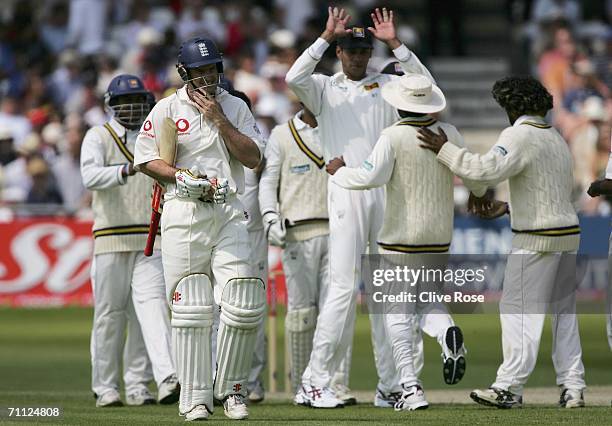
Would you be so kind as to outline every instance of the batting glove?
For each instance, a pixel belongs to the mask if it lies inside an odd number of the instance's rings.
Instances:
[[[213,198],[214,203],[218,204],[222,204],[226,202],[226,199],[229,193],[229,183],[227,179],[218,179]]]
[[[286,244],[285,237],[286,239],[286,230],[284,222],[278,213],[270,213],[265,215],[265,228],[266,234],[268,241],[271,245],[279,247],[284,248]]]
[[[199,199],[211,186],[210,181],[205,177],[198,176],[186,169],[181,169],[175,172],[177,192],[177,197],[182,198]]]

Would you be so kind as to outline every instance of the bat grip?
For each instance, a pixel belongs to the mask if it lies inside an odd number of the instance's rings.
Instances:
[[[144,255],[148,257],[152,255],[153,251],[154,244],[157,233],[158,228],[161,215],[159,212],[154,210],[152,212],[150,225],[146,245],[144,251]]]

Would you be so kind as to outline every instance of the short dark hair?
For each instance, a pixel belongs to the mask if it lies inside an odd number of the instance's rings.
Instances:
[[[553,97],[541,83],[536,79],[530,76],[512,76],[501,79],[495,82],[492,90],[492,94],[497,103],[508,112],[517,115],[540,113],[544,114],[549,110],[553,108]]]

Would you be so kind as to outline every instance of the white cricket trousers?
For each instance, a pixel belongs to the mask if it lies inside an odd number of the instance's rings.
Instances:
[[[249,240],[251,245],[251,263],[253,276],[260,278],[267,288],[268,282],[268,242],[266,238],[264,229],[258,230],[248,231]],[[265,367],[266,361],[266,335],[265,337],[266,322],[262,321],[258,329],[255,349],[253,355],[253,359],[248,379],[247,386],[249,390],[253,389],[258,381],[262,381],[261,375]]]
[[[164,279],[160,253],[156,250],[152,257],[147,257],[141,252],[126,252],[108,253],[95,255],[94,288],[94,318],[91,347],[92,355],[92,390],[99,396],[112,389],[119,390],[119,374],[123,347],[125,339],[126,316],[132,303],[152,365],[153,375],[158,385],[175,371],[172,361],[168,305],[164,297]],[[128,376],[126,382],[127,387],[137,387],[137,382]],[[128,348],[126,356],[130,358],[129,352],[139,353]],[[133,360],[137,365],[144,361]]]
[[[287,312],[315,307],[319,311],[327,295],[329,287],[329,235],[324,235],[301,241],[287,242],[282,254],[282,261],[287,287]],[[332,383],[337,383],[348,386],[351,351],[351,343],[347,349],[338,369],[332,376]]]
[[[545,319],[546,312],[552,312],[552,325],[553,343],[552,358],[557,377],[556,381],[557,385],[579,390],[585,388],[584,371],[576,310],[575,291],[567,291],[576,287],[576,252],[537,252],[523,249],[513,248],[509,256],[504,277],[502,297],[500,303],[500,314],[502,333],[503,361],[498,370],[496,382],[491,386],[522,395],[524,386],[536,364],[540,341]]]
[[[384,188],[359,191],[347,190],[328,181],[328,201],[330,236],[329,243],[330,287],[318,317],[310,362],[303,375],[303,382],[320,387],[330,387],[334,373],[340,369],[340,365],[345,356],[353,338],[356,309],[356,297],[359,291],[361,267],[361,256],[366,253],[369,244],[370,252],[375,253],[377,249],[376,238],[382,223],[384,204]],[[370,315],[375,362],[379,380],[378,386],[382,392],[396,391],[398,387],[398,380],[390,346],[385,331],[381,315]]]
[[[607,307],[606,322],[607,336],[610,349],[612,350],[612,234],[611,232],[609,242],[608,265],[608,275],[609,283],[607,293]]]

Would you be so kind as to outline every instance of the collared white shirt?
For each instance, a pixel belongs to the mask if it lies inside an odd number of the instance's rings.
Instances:
[[[83,183],[88,190],[97,190],[109,188],[126,183],[127,177],[122,175],[122,171],[127,163],[109,165],[105,163],[105,141],[100,137],[99,129],[91,128],[86,134],[83,141],[81,149],[81,174]],[[112,128],[120,139],[124,140],[129,151],[134,153],[134,148],[138,131],[131,131],[127,130],[115,120],[111,119],[109,123]]]
[[[381,86],[399,76],[376,73],[370,74],[360,81],[349,80],[344,73],[340,72],[330,77],[313,73],[325,50],[329,47],[329,43],[319,37],[296,61],[287,73],[286,80],[289,86],[303,103],[317,118],[324,157],[327,162],[335,157],[343,156],[348,167],[358,167],[371,152],[382,130],[395,122],[400,118],[396,109],[382,99]],[[405,72],[422,74],[434,81],[432,76],[419,60],[404,44],[393,51]]]
[[[278,190],[279,186],[282,162],[281,163],[280,141],[272,134],[267,143],[265,152],[266,164],[259,183],[259,202],[261,212],[279,212]],[[318,128],[313,128],[301,120],[302,110],[293,116],[293,121],[296,129],[304,140],[317,152],[321,152]],[[285,122],[278,126],[287,126]]]
[[[612,136],[611,139],[611,151],[609,156],[609,160],[607,166],[605,176],[606,179],[612,179]]]
[[[194,104],[188,97],[185,85],[173,94],[159,101],[149,114],[141,128],[136,142],[134,164],[138,165],[160,158],[159,150],[160,142],[160,129],[165,117],[170,117],[175,121],[178,133],[177,151],[175,167],[182,169],[194,169],[210,178],[214,177],[228,179],[231,190],[241,194],[244,189],[244,177],[243,166],[228,150],[216,127],[201,114]],[[218,89],[216,98],[227,118],[240,132],[253,140],[262,152],[265,144],[253,117],[245,102],[222,89]],[[175,184],[170,184],[167,189],[166,197],[174,197]]]

